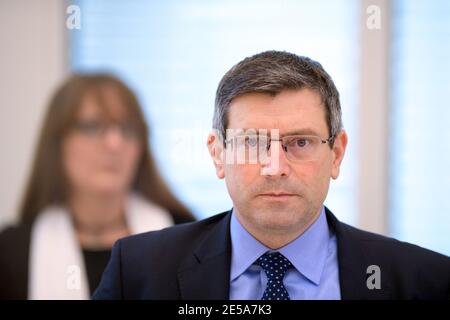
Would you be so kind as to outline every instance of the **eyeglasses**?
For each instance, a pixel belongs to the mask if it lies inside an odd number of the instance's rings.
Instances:
[[[240,151],[245,152],[246,155],[257,154],[260,161],[265,161],[271,146],[272,142],[281,142],[281,146],[289,160],[295,162],[317,160],[320,155],[320,146],[327,143],[331,144],[335,136],[331,136],[327,139],[323,140],[321,137],[312,135],[298,135],[284,136],[279,139],[273,139],[266,135],[238,135],[224,141],[226,144],[230,144],[235,151]]]
[[[118,123],[110,123],[102,121],[94,120],[83,120],[75,123],[74,127],[77,131],[86,136],[92,138],[98,138],[103,137],[110,128],[113,127],[117,128],[123,137],[127,139],[137,139],[139,135],[137,127],[133,124],[128,122]]]

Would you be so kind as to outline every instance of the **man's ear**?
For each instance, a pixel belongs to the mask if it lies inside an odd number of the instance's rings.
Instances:
[[[213,130],[208,136],[207,141],[207,145],[209,152],[214,164],[216,170],[216,174],[219,179],[223,179],[225,177],[224,158],[224,145],[221,136],[217,130]]]
[[[337,179],[339,175],[340,171],[340,166],[342,162],[345,152],[347,146],[348,138],[346,133],[343,129],[336,137],[332,149],[332,165],[331,176],[333,179]]]

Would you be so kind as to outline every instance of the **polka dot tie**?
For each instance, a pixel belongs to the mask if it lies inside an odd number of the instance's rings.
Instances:
[[[262,300],[290,300],[290,297],[283,283],[283,279],[287,271],[291,268],[294,268],[290,261],[279,252],[267,252],[256,260],[255,264],[260,265],[266,273],[268,279],[266,288],[261,299]]]

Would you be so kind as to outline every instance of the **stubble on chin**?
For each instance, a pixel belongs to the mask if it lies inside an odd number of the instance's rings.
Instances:
[[[305,231],[312,223],[316,217],[318,209],[309,207],[311,206],[300,203],[291,207],[281,204],[273,203],[275,204],[262,203],[260,202],[256,204],[247,203],[248,205],[243,207],[238,213],[241,222],[246,228],[259,233],[264,233],[276,235],[291,234],[295,234],[299,235]],[[300,199],[300,201],[304,201],[304,199]]]

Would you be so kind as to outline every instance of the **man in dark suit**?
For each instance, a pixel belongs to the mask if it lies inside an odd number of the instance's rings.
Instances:
[[[276,300],[303,299],[448,299],[450,290],[450,258],[416,246],[356,229],[341,222],[323,205],[329,188],[330,178],[337,179],[347,144],[347,137],[342,124],[339,94],[332,80],[319,63],[307,58],[285,52],[269,51],[244,59],[226,73],[217,89],[213,126],[215,130],[208,136],[208,146],[218,177],[225,180],[234,206],[232,210],[204,220],[122,239],[115,244],[109,264],[93,297],[97,299],[253,299]]]

